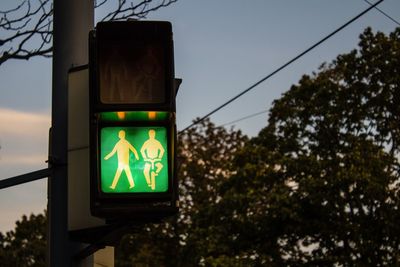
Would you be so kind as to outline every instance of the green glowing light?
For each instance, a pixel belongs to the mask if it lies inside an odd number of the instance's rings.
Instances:
[[[141,193],[164,192],[168,191],[168,166],[167,133],[166,127],[106,127],[101,129],[100,135],[100,168],[101,190],[105,193]]]
[[[100,113],[100,119],[103,121],[112,121],[110,122],[117,121],[159,121],[166,120],[168,117],[169,112],[159,111],[121,111],[119,112],[104,112]]]

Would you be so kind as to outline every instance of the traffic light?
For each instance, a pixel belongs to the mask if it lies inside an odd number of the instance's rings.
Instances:
[[[90,79],[90,131],[91,207],[92,215],[110,220],[161,218],[176,213],[178,208],[175,150],[176,141],[174,72],[172,28],[170,22],[158,21],[126,21],[122,22],[102,22],[97,24],[95,31],[91,32],[89,39],[90,57],[89,61]]]

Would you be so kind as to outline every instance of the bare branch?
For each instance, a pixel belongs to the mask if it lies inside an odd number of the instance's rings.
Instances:
[[[134,3],[135,1],[118,0],[118,5],[115,10],[107,14],[101,21],[116,20],[124,20],[132,18],[137,18],[141,19],[146,18],[149,12],[155,11],[163,7],[166,7],[178,1],[176,0],[163,0],[159,1],[151,0],[143,0],[135,5]]]
[[[36,1],[33,7],[30,0],[25,0],[15,8],[4,11],[0,11],[1,16],[0,21],[0,36],[3,36],[0,40],[0,65],[10,59],[28,59],[35,56],[51,56],[52,44],[52,16],[53,12],[51,0],[36,0]]]
[[[108,1],[106,0],[99,1],[95,0],[95,8],[97,8],[102,6]]]
[[[25,5],[27,1],[26,0],[24,1],[15,8],[9,10],[3,11],[0,10],[0,14],[5,14],[17,11],[18,10],[24,5]]]
[[[35,56],[52,57],[52,51],[53,5],[51,0],[23,0],[15,7],[4,11],[0,10],[0,65],[11,59],[22,59],[27,60]],[[114,10],[108,13],[101,21],[120,20],[124,20],[133,18],[142,19],[146,17],[149,13],[177,2],[177,0],[118,0],[117,5]],[[108,3],[115,2],[111,0],[95,0],[95,8],[104,7]]]

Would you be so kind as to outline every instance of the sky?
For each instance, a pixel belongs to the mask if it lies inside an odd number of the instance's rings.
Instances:
[[[149,14],[148,20],[166,20],[172,22],[174,35],[175,69],[176,77],[184,79],[177,96],[177,130],[187,127],[196,117],[201,117],[261,79],[312,45],[370,6],[365,0],[254,0],[250,1],[238,0],[178,0],[177,3]],[[9,61],[0,66],[0,180],[47,167],[48,133],[50,125],[51,95],[51,59],[35,58],[28,61]],[[371,11],[291,65],[211,117],[212,121],[218,126],[249,115],[269,109],[272,103],[299,81],[302,75],[315,73],[323,62],[331,62],[337,55],[349,52],[357,47],[359,36],[367,26],[374,30],[389,33],[399,26],[376,10]],[[0,231],[4,232],[13,229],[16,221],[24,214],[44,212],[47,201],[47,179],[33,182],[6,189],[0,190]],[[255,136],[267,124],[268,112],[232,125],[249,136]],[[386,0],[378,8],[400,22],[400,0]],[[1,0],[0,11],[9,8],[19,2],[14,0]],[[96,11],[96,18],[101,17],[107,10]]]

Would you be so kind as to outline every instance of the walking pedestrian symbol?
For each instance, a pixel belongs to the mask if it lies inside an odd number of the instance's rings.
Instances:
[[[125,138],[125,131],[121,130],[118,135],[120,139],[116,144],[113,149],[108,155],[103,158],[107,160],[117,152],[118,166],[117,170],[114,177],[113,181],[110,188],[114,190],[117,184],[123,169],[124,170],[128,179],[129,183],[129,188],[134,188],[134,183],[131,172],[129,164],[129,151],[132,151],[134,153],[136,160],[140,160],[138,154],[136,150]]]
[[[165,127],[106,127],[101,129],[100,144],[100,152],[101,156],[100,169],[100,178],[101,190],[105,193],[139,193],[166,192],[168,189],[168,180],[167,131]],[[136,150],[140,148],[140,154]]]

